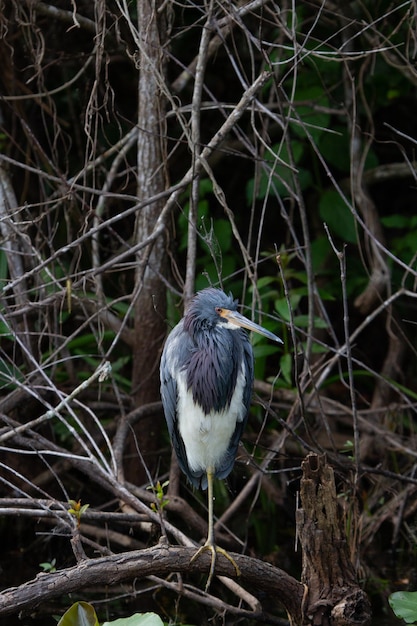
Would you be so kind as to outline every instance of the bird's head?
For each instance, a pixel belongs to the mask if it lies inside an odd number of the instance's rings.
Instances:
[[[184,326],[187,331],[193,334],[199,331],[209,331],[219,325],[223,325],[224,318],[221,315],[220,311],[226,311],[237,312],[237,302],[231,295],[227,295],[220,289],[209,287],[197,293],[190,302],[184,317]]]
[[[191,334],[195,336],[199,332],[209,332],[216,327],[224,328],[232,331],[242,328],[259,333],[281,344],[282,340],[271,332],[248,319],[242,315],[237,311],[238,301],[233,299],[231,294],[227,295],[221,290],[215,288],[209,287],[197,293],[191,301],[184,317],[184,328]]]

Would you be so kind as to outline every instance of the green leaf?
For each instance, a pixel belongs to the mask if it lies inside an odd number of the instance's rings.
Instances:
[[[276,285],[277,281],[276,277],[274,276],[263,276],[265,277],[261,277],[257,280],[256,287],[258,291],[260,291],[265,287],[267,287],[272,284]],[[255,291],[255,287],[254,289],[251,284],[249,290],[252,295]]]
[[[7,256],[4,251],[5,250],[0,250],[0,286],[3,287],[3,286],[6,282],[8,277],[8,263]]]
[[[324,133],[319,137],[318,145],[320,152],[329,165],[331,169],[336,168],[347,174],[350,172],[351,164],[351,147],[350,143],[351,139],[345,127],[341,125],[332,126],[333,133]],[[365,170],[372,169],[378,165],[378,158],[372,149],[367,152],[365,163]]]
[[[255,359],[262,358],[266,357],[272,354],[275,354],[278,350],[278,348],[273,345],[266,344],[262,343],[263,344],[256,345],[253,346],[253,350]]]
[[[292,358],[291,354],[287,353],[282,356],[280,360],[281,374],[284,380],[289,384],[291,384],[292,380]]]
[[[137,613],[127,618],[121,618],[111,622],[106,622],[101,626],[163,626],[163,622],[157,614],[153,613],[149,613],[141,614]]]
[[[308,325],[309,321],[308,315],[297,315],[295,316],[294,317],[294,325],[301,328],[305,327],[305,329]],[[316,316],[314,318],[314,327],[317,328],[327,328],[328,326],[325,320]]]
[[[291,317],[288,305],[287,299],[285,297],[275,300],[275,309],[284,321],[290,321]],[[290,296],[290,305],[293,312],[297,308],[302,296],[301,294],[293,292]]]
[[[86,602],[80,601],[71,606],[62,617],[58,623],[58,626],[100,626],[93,606]]]
[[[408,216],[397,214],[393,214],[385,217],[381,217],[381,222],[384,226],[388,228],[399,229],[409,228],[411,224],[410,223],[410,216]]]
[[[206,251],[210,251],[210,245],[216,249],[220,250],[225,253],[230,251],[232,244],[232,231],[230,221],[220,218],[215,220],[214,220],[210,226],[206,223],[200,225],[201,231],[204,239],[203,246]]]
[[[320,198],[319,207],[320,217],[328,226],[331,234],[336,235],[344,241],[352,243],[356,243],[357,238],[354,219],[348,207],[343,199],[335,190],[331,189],[324,192]]]
[[[417,592],[412,592],[401,591],[393,593],[389,597],[389,603],[396,616],[403,619],[408,623],[413,623],[417,621]]]
[[[309,171],[301,167],[295,173],[290,165],[291,161],[296,165],[300,162],[305,150],[304,144],[296,139],[291,142],[291,156],[286,143],[281,142],[273,145],[265,155],[265,163],[269,166],[270,171],[263,170],[260,176],[256,192],[257,199],[264,199],[270,190],[275,188],[278,193],[282,196],[288,196],[288,188],[293,188],[293,178],[295,174],[298,176],[300,185],[303,190],[311,184],[311,175]],[[250,179],[246,187],[246,192],[248,203],[250,205],[255,188],[255,179]]]
[[[349,140],[347,132],[345,128],[341,126],[337,126],[333,129],[338,134],[323,133],[320,138],[319,144],[319,148],[322,155],[332,168],[338,168],[341,172],[348,173],[350,170],[350,162],[351,160],[349,146]]]
[[[306,134],[302,124],[306,124],[309,134],[316,143],[322,134],[328,129],[330,120],[330,114],[322,111],[329,107],[329,101],[322,88],[317,85],[313,85],[296,89],[295,97],[297,113],[300,119],[301,123],[291,121],[290,126],[294,133],[303,138]],[[317,106],[323,107],[321,111],[317,110]],[[305,103],[307,104],[298,104],[298,102]]]

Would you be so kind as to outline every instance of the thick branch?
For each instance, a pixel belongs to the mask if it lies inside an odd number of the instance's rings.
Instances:
[[[12,615],[24,610],[32,610],[40,604],[59,596],[97,585],[109,585],[132,579],[141,579],[151,575],[165,576],[175,571],[185,573],[192,572],[207,573],[210,563],[210,555],[203,555],[193,563],[189,562],[195,552],[195,548],[171,547],[160,545],[146,550],[131,552],[84,561],[73,567],[50,574],[41,573],[34,579],[17,587],[3,591],[0,595],[0,616]],[[239,580],[250,588],[252,593],[260,591],[270,597],[274,595],[291,616],[295,623],[300,623],[301,608],[304,586],[283,571],[259,560],[237,554],[233,554],[242,574]],[[227,559],[219,558],[216,564],[216,573],[235,577],[234,568]]]

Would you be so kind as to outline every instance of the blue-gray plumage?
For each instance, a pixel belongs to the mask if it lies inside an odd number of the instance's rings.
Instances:
[[[240,439],[248,417],[253,383],[253,352],[245,328],[262,334],[275,341],[282,343],[277,336],[249,320],[237,312],[237,301],[219,289],[207,288],[197,294],[192,300],[183,318],[168,336],[162,356],[160,369],[161,393],[165,416],[172,443],[181,469],[194,486],[209,489],[208,499],[209,511],[209,532],[206,544],[197,552],[196,557],[204,550],[212,550],[212,561],[207,588],[214,572],[216,551],[224,554],[234,565],[238,573],[237,565],[226,552],[215,545],[213,527],[212,484],[213,477],[226,478],[233,468]]]

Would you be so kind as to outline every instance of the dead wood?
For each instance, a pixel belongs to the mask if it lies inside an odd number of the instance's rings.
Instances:
[[[358,584],[356,572],[350,558],[349,550],[337,500],[333,469],[327,464],[325,455],[309,454],[302,463],[303,475],[300,493],[302,508],[297,511],[298,533],[303,552],[302,573],[302,582],[307,586],[303,609],[303,624],[326,626],[366,625],[371,617],[370,603],[365,593]]]
[[[85,559],[73,567],[60,570],[54,573],[41,573],[34,579],[14,588],[7,589],[0,594],[0,616],[10,615],[30,610],[54,598],[95,585],[110,585],[133,579],[139,580],[151,575],[166,576],[174,572],[190,573],[194,572],[207,573],[210,563],[210,556],[206,554],[191,564],[190,559],[195,553],[195,548],[176,547],[158,544],[150,549],[130,552],[93,559]],[[249,588],[255,596],[258,591],[273,598],[291,615],[295,624],[301,624],[301,607],[304,590],[303,585],[283,571],[269,564],[253,558],[233,553],[232,555],[241,570],[241,577],[237,580]],[[216,567],[216,574],[236,577],[235,570],[227,559],[219,558]]]
[[[370,619],[370,606],[366,594],[359,586],[355,569],[352,564],[337,499],[333,470],[327,463],[325,457],[310,453],[303,463],[303,475],[300,492],[302,508],[297,511],[298,533],[303,552],[302,583],[271,564],[244,555],[232,554],[242,572],[238,582],[246,587],[255,596],[272,598],[287,611],[291,622],[294,626],[312,625],[317,626],[364,626]],[[189,562],[196,549],[192,547],[169,546],[161,542],[157,546],[144,550],[138,550],[92,559],[83,559],[76,566],[53,573],[41,573],[36,578],[17,587],[3,591],[0,595],[0,616],[28,611],[56,597],[97,585],[110,585],[130,580],[138,580],[151,576],[166,577],[174,572],[207,574],[210,556],[205,555],[193,562]],[[235,570],[228,560],[219,557],[216,567],[216,574],[235,578]],[[249,611],[242,609],[258,620],[263,614],[263,609]]]

